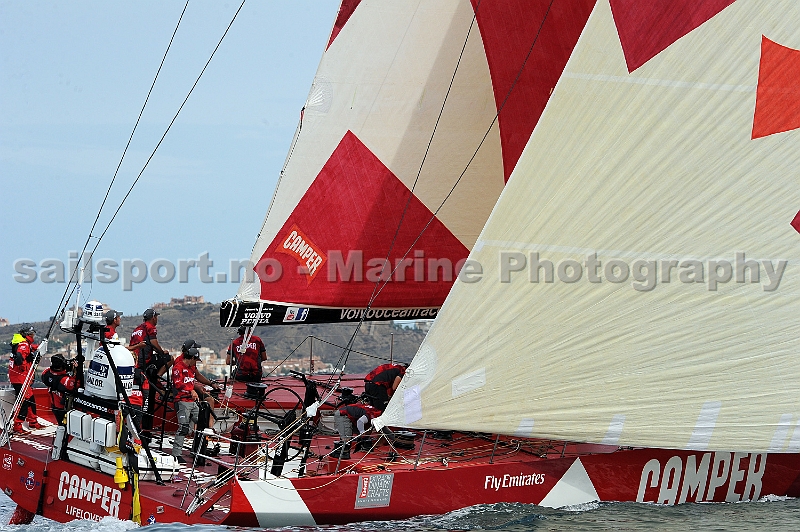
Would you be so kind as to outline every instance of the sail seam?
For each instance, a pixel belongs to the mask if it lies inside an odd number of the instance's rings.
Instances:
[[[599,81],[632,84],[692,89],[697,89],[751,93],[756,90],[756,85],[739,85],[686,82],[682,81],[633,77],[627,77],[607,75],[582,73],[564,73],[563,78],[593,81]]]

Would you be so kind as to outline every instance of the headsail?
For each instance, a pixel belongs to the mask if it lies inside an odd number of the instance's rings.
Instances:
[[[242,283],[236,300],[223,304],[221,324],[357,321],[369,304],[367,319],[427,318],[435,316],[538,120],[589,15],[594,0],[515,1],[407,0],[394,2],[344,0],[309,95],[297,134],[252,255],[256,273]],[[376,294],[375,281],[389,280]]]
[[[800,4],[794,0],[752,0],[689,2],[635,2],[631,0],[599,0],[538,125],[470,256],[484,267],[479,282],[457,281],[382,420],[387,424],[472,430],[622,445],[696,449],[800,452],[800,290],[799,263],[800,155]]]

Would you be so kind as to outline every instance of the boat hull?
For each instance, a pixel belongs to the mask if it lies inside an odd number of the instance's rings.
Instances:
[[[767,495],[800,497],[800,454],[693,451],[661,449],[621,449],[617,447],[476,434],[421,432],[398,433],[414,443],[403,450],[377,438],[369,454],[354,451],[351,460],[338,461],[329,456],[338,437],[323,430],[314,437],[304,476],[298,477],[300,458],[295,451],[278,479],[265,471],[263,466],[246,481],[244,471],[218,489],[206,491],[195,499],[199,487],[208,485],[220,471],[215,463],[194,471],[183,465],[163,487],[148,479],[140,482],[141,523],[178,522],[270,527],[300,525],[340,524],[359,521],[403,519],[419,515],[442,514],[473,505],[514,502],[553,507],[573,506],[595,501],[676,504],[691,502],[736,502],[754,500]],[[100,519],[108,515],[124,519],[132,519],[133,493],[130,483],[118,487],[112,476],[66,460],[50,459],[55,427],[47,423],[45,429],[13,435],[11,449],[1,449],[0,488],[24,510],[61,522],[82,519]],[[302,395],[301,381],[278,377],[271,382],[270,408],[296,409]],[[231,401],[231,409],[244,411],[253,404],[237,383],[236,401]],[[223,468],[233,469],[238,460],[223,452]],[[341,383],[357,389],[364,377],[359,375]],[[323,414],[320,428],[330,425]],[[170,452],[168,439],[162,451]]]
[[[405,455],[404,459],[395,463],[363,458],[340,462],[339,466],[351,474],[329,474],[325,471],[301,478],[276,478],[261,470],[257,480],[235,479],[203,500],[197,509],[187,514],[192,495],[182,498],[186,483],[174,482],[161,487],[152,482],[140,482],[141,524],[161,522],[199,523],[265,527],[336,524],[373,520],[397,520],[421,515],[442,514],[472,505],[514,502],[553,507],[573,506],[598,501],[656,503],[669,505],[692,502],[735,502],[755,500],[767,495],[800,497],[800,455],[639,449],[623,450],[601,446],[568,446],[565,457],[554,453],[552,444],[549,454],[521,453],[516,457],[500,456],[493,464],[488,454],[476,460],[431,459],[431,454],[414,469],[414,452]],[[46,462],[47,449],[34,449],[29,445],[36,440],[14,437],[13,450],[3,449],[0,487],[22,508],[61,523],[79,519],[98,520],[108,515],[122,519],[132,519],[132,489],[129,483],[120,488],[111,476],[64,460]],[[327,458],[327,468],[335,470],[338,462]]]
[[[234,505],[224,524],[264,527],[334,524],[373,520],[394,520],[429,514],[441,514],[473,505],[512,502],[535,504],[550,507],[572,506],[598,501],[657,503],[669,505],[690,502],[735,502],[755,500],[767,495],[800,496],[800,455],[682,451],[659,449],[638,449],[601,453],[569,458],[535,459],[493,464],[427,466],[423,469],[391,471],[391,466],[380,472],[292,479],[269,479],[240,482],[234,493]]]

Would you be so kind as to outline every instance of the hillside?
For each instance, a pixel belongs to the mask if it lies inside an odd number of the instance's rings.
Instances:
[[[267,349],[269,359],[278,362],[291,354],[296,349],[294,357],[308,357],[310,347],[309,336],[314,336],[313,345],[314,357],[335,365],[342,352],[341,346],[346,345],[355,329],[355,324],[325,324],[258,327],[254,333],[262,338]],[[184,340],[191,338],[203,346],[223,353],[232,338],[236,336],[236,329],[224,329],[219,326],[219,306],[214,304],[186,304],[160,310],[158,326],[159,340],[162,346],[170,351],[178,351]],[[391,341],[394,334],[394,361],[410,362],[426,333],[416,329],[404,328],[390,322],[364,324],[357,337],[347,364],[347,373],[362,373],[389,359]],[[20,328],[20,323],[0,328],[3,355],[0,371],[0,381],[6,381],[7,354],[10,350],[9,344],[14,332]],[[51,337],[49,352],[54,352],[74,339],[57,328]],[[118,331],[122,337],[129,337],[130,333],[141,321],[141,316],[125,316]],[[41,339],[48,326],[49,322],[37,322],[33,324],[39,332],[37,340]]]

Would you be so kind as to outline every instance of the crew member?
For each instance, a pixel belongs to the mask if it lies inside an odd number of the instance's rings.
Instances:
[[[59,425],[65,425],[65,418],[67,410],[67,399],[66,394],[74,391],[76,387],[76,380],[70,371],[72,367],[61,354],[56,354],[51,357],[51,366],[42,373],[41,379],[49,390],[52,410],[56,420]]]
[[[135,425],[137,432],[140,432],[142,427],[142,420],[145,409],[146,394],[149,394],[149,381],[144,375],[143,370],[137,366],[134,370],[133,386],[128,395],[129,400],[133,408],[131,413],[132,419]],[[119,341],[119,334],[117,329],[120,327],[123,313],[109,308],[104,314],[106,326],[105,339],[112,341]],[[147,345],[143,340],[137,343],[125,346],[134,356],[137,360],[141,349]],[[137,333],[137,337],[141,335]]]
[[[123,313],[112,309],[105,312],[104,316],[107,330],[105,334],[105,339],[113,341],[119,341],[119,334],[117,330],[120,326]],[[129,344],[126,348],[134,354],[134,357],[138,357],[140,350],[146,345],[144,341],[134,344]]]
[[[194,426],[198,422],[199,416],[198,394],[195,388],[196,381],[203,384],[214,386],[212,382],[196,370],[196,364],[200,356],[197,348],[192,347],[178,357],[172,366],[171,372],[173,387],[175,391],[175,406],[178,422],[178,430],[173,441],[172,454],[181,465],[186,463],[181,454],[184,441],[190,430],[190,425]]]
[[[33,362],[38,345],[34,343],[35,329],[31,326],[24,326],[13,336],[11,344],[11,352],[8,371],[9,379],[18,397],[21,392],[23,385]],[[23,429],[22,424],[27,418],[29,428],[34,429],[39,428],[36,411],[36,404],[33,395],[32,386],[28,386],[24,393],[24,400],[14,421],[13,430],[20,433]]]
[[[156,390],[163,390],[163,386],[159,382],[159,377],[164,374],[174,361],[169,353],[160,346],[157,337],[157,325],[159,313],[150,307],[143,312],[143,322],[131,332],[130,346],[141,345],[138,349],[136,366],[151,383],[143,400],[144,413],[142,423],[143,430],[148,431],[152,429]]]
[[[121,325],[121,317],[123,314],[112,309],[110,309],[105,312],[104,316],[107,330],[104,337],[108,340],[118,340],[117,328]]]
[[[334,424],[336,429],[339,434],[341,442],[341,459],[350,459],[350,446],[354,428],[358,431],[359,437],[368,429],[372,420],[380,415],[382,411],[362,402],[354,404],[344,404],[334,411]]]
[[[195,384],[195,390],[197,393],[200,401],[204,401],[208,403],[210,409],[207,424],[208,428],[213,426],[212,417],[213,408],[217,407],[213,396],[205,391],[204,384],[203,385],[199,379]],[[187,339],[182,345],[181,350],[182,354],[186,354],[192,348],[198,349],[202,346],[196,343],[193,339]],[[217,384],[210,381],[208,384],[217,389]]]
[[[407,365],[395,364],[383,364],[373,370],[365,376],[365,386],[364,391],[372,398],[374,406],[380,410],[384,410],[390,399],[398,387],[402,378],[405,374]]]
[[[245,337],[247,326],[239,326],[238,331],[239,337],[233,341],[227,352],[226,361],[227,365],[235,364],[237,368],[235,372],[235,380],[242,382],[259,382],[262,377],[262,370],[261,363],[267,359],[266,349],[261,339],[255,335],[251,335],[246,345],[244,345]]]

